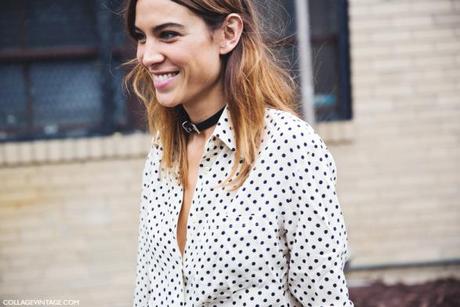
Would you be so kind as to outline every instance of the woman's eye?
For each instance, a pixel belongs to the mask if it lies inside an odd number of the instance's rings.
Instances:
[[[164,31],[160,33],[160,38],[162,39],[169,40],[174,38],[179,35],[177,32],[171,31]]]

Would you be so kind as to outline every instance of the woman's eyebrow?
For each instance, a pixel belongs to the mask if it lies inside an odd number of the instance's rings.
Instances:
[[[152,31],[153,33],[157,33],[160,32],[166,28],[172,27],[181,29],[181,30],[185,28],[183,25],[176,23],[172,22],[168,22],[168,23],[161,24],[154,27]],[[141,32],[143,32],[137,27],[135,27],[135,30]]]

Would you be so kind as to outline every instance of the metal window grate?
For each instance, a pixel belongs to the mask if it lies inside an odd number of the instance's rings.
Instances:
[[[95,31],[96,19],[96,13],[94,1],[88,0],[81,0],[77,1],[73,0],[42,0],[40,1],[28,1],[26,8],[26,17],[25,21],[27,37],[26,38],[26,47],[33,47],[70,46],[82,45],[87,46],[97,46],[97,32]]]
[[[126,38],[123,30],[121,12],[122,0],[102,0],[97,2],[90,0],[44,0],[38,1],[16,0],[3,0],[0,7],[0,141],[60,137],[80,135],[105,134],[121,130],[131,130],[135,127],[126,107],[127,99],[122,88],[122,79],[124,72],[120,65],[124,60]]]
[[[50,133],[59,127],[85,125],[94,125],[101,121],[102,117],[102,99],[101,88],[99,83],[101,78],[99,70],[95,61],[68,61],[64,62],[37,63],[30,66],[30,89],[33,102],[33,113],[35,120],[33,124],[36,128],[41,128]]]
[[[23,68],[21,65],[13,64],[0,65],[0,131],[13,130],[25,130],[27,126],[27,93],[25,81],[23,77]]]

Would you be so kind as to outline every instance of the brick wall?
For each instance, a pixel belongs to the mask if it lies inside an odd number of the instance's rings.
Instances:
[[[352,252],[352,265],[359,266],[413,262],[435,261],[460,258],[460,51],[460,0],[350,0],[352,79],[354,117],[347,142],[339,142],[329,145],[337,161],[339,173],[339,191],[349,230]],[[319,126],[320,130],[327,132],[331,128]]]
[[[125,137],[117,136],[101,138],[24,143],[1,145],[0,150],[3,166],[0,171],[0,299],[79,299],[81,306],[128,306],[133,296],[137,242],[138,207],[140,198],[142,169],[149,144],[149,137],[139,134]]]
[[[350,0],[353,109],[353,120],[345,123],[319,124],[317,129],[327,142],[337,162],[339,179],[338,189],[348,228],[353,267],[460,258],[460,133],[460,0]],[[0,298],[72,298],[80,300],[80,306],[130,306],[134,284],[137,225],[141,172],[149,142],[148,136],[134,135],[74,140],[46,141],[0,145]],[[353,271],[349,277],[351,284],[362,279],[382,277],[392,281],[401,280],[411,281],[459,273],[458,267],[400,270]]]

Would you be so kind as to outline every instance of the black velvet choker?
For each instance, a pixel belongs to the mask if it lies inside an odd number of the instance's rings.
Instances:
[[[178,109],[179,111],[179,119],[181,123],[182,128],[189,134],[195,132],[199,134],[202,131],[216,124],[217,124],[218,121],[225,108],[225,106],[213,115],[207,119],[198,123],[193,123],[190,119],[187,113],[181,104]]]

